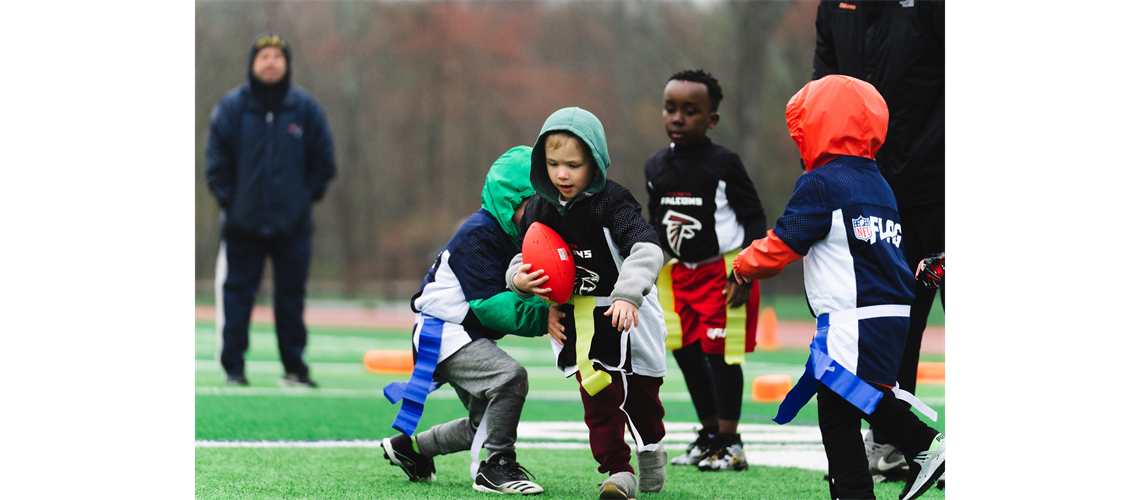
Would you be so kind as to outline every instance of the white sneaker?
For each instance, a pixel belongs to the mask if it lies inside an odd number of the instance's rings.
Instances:
[[[602,481],[598,499],[602,500],[634,500],[637,488],[637,481],[633,474],[629,472],[620,472],[609,476],[603,483]]]
[[[658,447],[655,451],[647,452],[638,452],[637,456],[638,486],[639,491],[644,492],[658,492],[662,491],[666,478],[665,466],[667,462],[667,454],[659,442]]]
[[[912,464],[911,473],[900,495],[900,500],[909,500],[918,497],[936,483],[937,479],[945,473],[945,434],[939,433],[932,441],[927,450],[918,453]]]

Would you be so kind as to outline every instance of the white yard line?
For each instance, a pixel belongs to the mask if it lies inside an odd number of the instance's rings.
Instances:
[[[349,398],[384,398],[382,390],[324,388],[313,389],[305,388],[251,387],[230,387],[195,387],[195,394],[209,396],[281,396],[304,397]],[[528,392],[527,399],[551,401],[576,401],[580,399],[578,391],[542,391],[536,390]],[[658,395],[663,402],[687,402],[692,400],[688,392],[663,392]],[[453,400],[458,398],[454,391],[444,387],[428,395],[428,399],[438,399]],[[928,405],[945,406],[945,397],[920,397],[922,401]],[[813,399],[809,404],[815,404]]]
[[[750,464],[801,468],[825,471],[827,463],[818,428],[811,426],[752,424],[741,424],[739,428],[744,442],[746,457]],[[517,449],[567,449],[580,450],[589,449],[587,428],[583,422],[519,422]],[[195,441],[195,447],[204,448],[379,448],[382,440],[325,440],[321,441]],[[674,456],[685,448],[694,437],[692,423],[680,422],[665,422],[667,435],[664,440],[665,448]]]

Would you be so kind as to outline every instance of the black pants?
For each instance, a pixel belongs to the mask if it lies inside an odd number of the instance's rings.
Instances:
[[[923,258],[930,254],[945,251],[945,206],[943,202],[938,203],[918,206],[899,206],[901,223],[904,229],[903,234],[904,255],[912,273],[915,271]],[[901,389],[914,393],[922,338],[933,302],[936,290],[929,290],[915,282],[915,299],[911,306],[910,325],[897,379]],[[938,293],[945,308],[945,277]],[[876,426],[874,434],[879,435],[879,430]]]
[[[909,404],[895,398],[891,390],[876,384],[870,384],[885,394],[871,414],[864,413],[820,382],[817,389],[818,419],[828,463],[828,473],[830,477],[830,499],[874,499],[873,481],[869,471],[861,431],[861,420],[865,420],[873,426],[876,433],[882,432],[889,442],[895,445],[909,461],[929,445],[938,432],[921,421],[911,410]]]
[[[693,342],[688,345],[672,351],[674,357],[681,371],[699,420],[703,420],[713,417],[730,421],[739,420],[742,410],[743,372],[740,364],[730,365],[724,361],[724,355],[703,353],[700,342]]]
[[[250,319],[255,298],[261,279],[266,257],[272,260],[275,327],[279,352],[286,373],[308,375],[308,368],[301,358],[307,341],[307,331],[303,321],[304,299],[312,249],[311,235],[289,238],[227,238],[222,241],[225,261],[218,271],[225,272],[222,302],[224,321],[222,329],[221,362],[227,374],[233,375],[244,374],[244,354],[248,349]]]

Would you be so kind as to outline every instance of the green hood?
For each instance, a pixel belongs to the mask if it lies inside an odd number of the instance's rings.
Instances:
[[[531,155],[530,181],[539,195],[556,206],[560,213],[565,213],[565,208],[559,202],[559,192],[551,182],[547,172],[544,143],[545,135],[554,131],[568,131],[584,141],[592,154],[597,169],[593,178],[583,193],[598,194],[605,186],[607,172],[610,162],[604,129],[597,117],[588,111],[577,107],[568,107],[556,111],[544,123]]]
[[[527,169],[531,156],[531,148],[526,146],[516,146],[505,153],[493,163],[487,175],[481,196],[483,208],[490,212],[503,230],[514,241],[519,240],[519,229],[512,221],[516,208],[534,193],[527,175]]]

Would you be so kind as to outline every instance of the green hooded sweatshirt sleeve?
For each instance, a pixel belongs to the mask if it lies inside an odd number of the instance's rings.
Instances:
[[[531,155],[531,147],[517,146],[508,151],[493,163],[487,175],[482,193],[482,208],[490,212],[508,238],[517,244],[521,231],[512,220],[516,208],[524,203],[534,192],[528,177]],[[537,337],[547,333],[547,304],[536,296],[524,299],[504,288],[503,292],[485,299],[476,299],[469,302],[471,310],[483,325],[498,331],[528,337]]]

